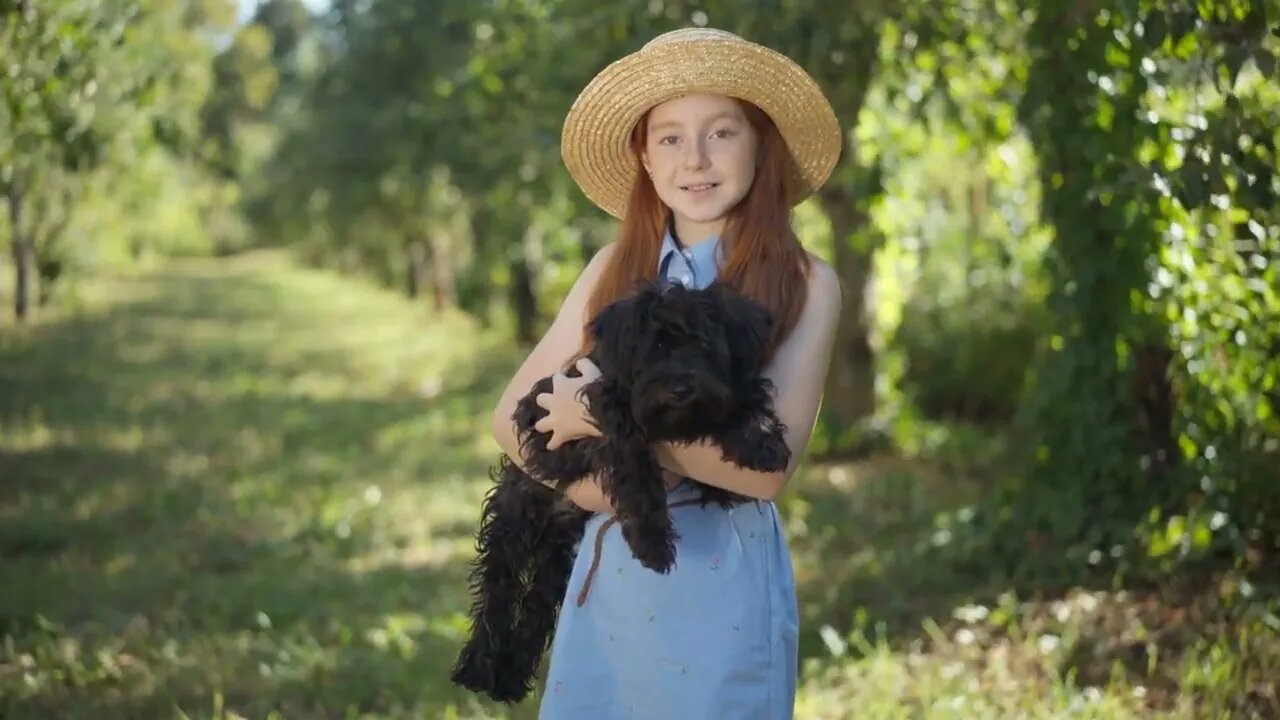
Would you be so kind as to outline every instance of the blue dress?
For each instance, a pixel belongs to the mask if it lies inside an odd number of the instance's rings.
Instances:
[[[679,536],[676,566],[665,576],[639,565],[608,514],[596,514],[590,519],[574,566],[550,650],[549,669],[539,715],[540,720],[786,720],[792,718],[798,668],[798,613],[792,563],[776,505],[764,500],[730,509],[692,504],[698,489],[686,481],[671,491],[668,500]],[[668,232],[659,261],[660,273],[678,282],[702,288],[716,277],[718,242],[716,237],[681,250]]]

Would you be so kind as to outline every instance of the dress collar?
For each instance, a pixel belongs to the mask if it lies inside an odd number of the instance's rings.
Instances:
[[[691,246],[683,246],[676,239],[672,228],[670,223],[664,235],[658,259],[659,268],[664,267],[667,262],[668,256],[674,253],[681,253],[689,264],[702,268],[715,267],[721,257],[720,251],[720,236],[711,236]]]

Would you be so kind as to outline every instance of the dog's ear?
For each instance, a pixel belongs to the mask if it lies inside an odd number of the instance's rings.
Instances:
[[[723,286],[718,292],[718,300],[722,309],[722,319],[727,331],[726,335],[731,355],[734,378],[740,380],[754,376],[762,370],[766,345],[772,334],[774,322],[772,315],[766,308],[741,294]]]
[[[587,328],[594,341],[597,364],[605,375],[617,376],[629,385],[632,366],[638,352],[638,344],[648,320],[648,316],[656,298],[656,288],[645,285],[634,292],[607,305],[589,322]]]

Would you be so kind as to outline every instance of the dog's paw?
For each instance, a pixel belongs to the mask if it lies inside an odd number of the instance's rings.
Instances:
[[[743,467],[762,472],[777,472],[785,469],[790,461],[791,453],[781,432],[776,427],[763,427],[752,424],[717,438],[722,450],[723,459]]]
[[[529,684],[516,678],[501,678],[494,688],[486,694],[493,700],[502,703],[511,704],[522,702],[532,690]]]
[[[491,660],[480,656],[470,643],[461,652],[452,670],[450,678],[453,684],[476,693],[489,693],[495,687],[495,669]]]
[[[511,669],[495,662],[493,658],[483,657],[469,644],[461,653],[451,673],[451,680],[454,685],[478,694],[482,694],[498,702],[509,703],[518,703],[525,699],[532,689],[527,681]]]
[[[774,472],[785,470],[790,460],[791,452],[789,447],[784,440],[766,435],[756,447],[753,455],[749,460],[756,469],[763,472]]]
[[[666,540],[646,538],[638,541],[629,542],[634,556],[641,565],[655,572],[662,574],[667,574],[673,569],[676,559],[675,537],[670,537]]]
[[[667,574],[674,568],[675,556],[674,548],[659,547],[652,549],[643,549],[635,553],[636,558],[644,567],[661,574]]]

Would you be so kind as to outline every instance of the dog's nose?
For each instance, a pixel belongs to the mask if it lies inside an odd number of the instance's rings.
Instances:
[[[670,396],[675,400],[680,401],[687,400],[693,393],[693,388],[691,384],[684,382],[672,384],[669,389]]]

